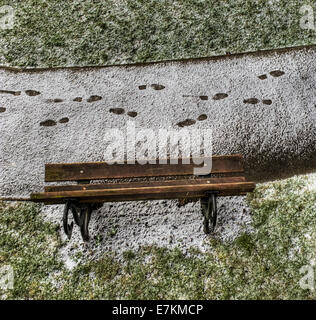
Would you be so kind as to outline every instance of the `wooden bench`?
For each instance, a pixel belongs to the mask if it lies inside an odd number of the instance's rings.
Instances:
[[[68,224],[69,211],[72,212],[75,223],[80,227],[82,237],[86,242],[89,238],[88,227],[92,211],[105,202],[171,199],[201,200],[201,210],[204,217],[204,232],[208,233],[214,230],[217,217],[216,196],[224,196],[243,195],[254,190],[255,186],[254,182],[247,182],[245,178],[241,155],[230,155],[226,156],[212,156],[212,172],[206,176],[193,176],[193,169],[198,167],[190,158],[187,165],[179,159],[179,164],[170,164],[170,160],[165,164],[114,164],[110,165],[104,162],[57,164],[45,164],[45,182],[62,182],[66,181],[77,182],[77,184],[55,185],[46,186],[44,192],[31,194],[31,201],[48,204],[65,204],[63,219],[64,230],[70,240],[74,223]],[[90,183],[94,180],[105,180],[107,182]]]

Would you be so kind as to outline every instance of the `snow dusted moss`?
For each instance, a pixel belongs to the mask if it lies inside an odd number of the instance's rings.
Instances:
[[[12,30],[0,30],[0,65],[27,67],[105,65],[210,56],[223,54],[291,46],[315,44],[315,31],[300,29],[301,14],[299,10],[303,3],[296,0],[272,0],[268,1],[254,0],[179,0],[175,1],[165,0],[112,0],[106,1],[76,0],[72,1],[56,0],[0,0],[0,5],[11,5],[15,10],[15,24]],[[314,5],[314,1],[303,1],[305,5]]]

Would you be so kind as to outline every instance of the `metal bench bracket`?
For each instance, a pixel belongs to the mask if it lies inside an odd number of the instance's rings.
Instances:
[[[217,220],[217,193],[219,192],[207,192],[206,196],[202,198],[201,199],[201,210],[204,217],[203,224],[203,230],[205,234],[210,234],[208,233],[214,232],[216,226]]]
[[[63,223],[64,231],[69,239],[70,239],[72,234],[73,228],[73,223],[72,221],[71,224],[68,224],[69,209],[72,212],[74,221],[80,228],[81,233],[83,241],[88,241],[89,239],[89,234],[88,227],[91,215],[93,209],[93,205],[89,204],[81,204],[77,202],[72,200],[68,200],[65,205],[64,209],[63,218]]]

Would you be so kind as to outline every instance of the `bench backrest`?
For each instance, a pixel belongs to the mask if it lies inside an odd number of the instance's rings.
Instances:
[[[203,163],[200,165],[195,164],[190,158],[188,164],[183,164],[183,162],[180,158],[178,164],[171,164],[169,159],[166,164],[160,164],[158,159],[155,164],[146,164],[142,165],[137,163],[133,164],[126,163],[120,164],[110,164],[103,162],[76,163],[48,164],[45,165],[45,182],[73,181],[109,179],[134,178],[149,177],[184,176],[193,175],[193,168],[202,167]],[[243,173],[244,171],[242,164],[242,155],[236,154],[237,155],[217,156],[212,156],[212,168],[211,173],[221,174],[238,173]]]

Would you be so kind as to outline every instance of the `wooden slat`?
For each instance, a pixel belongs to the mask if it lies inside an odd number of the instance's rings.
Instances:
[[[80,203],[95,203],[116,202],[136,201],[140,201],[147,200],[145,201],[154,200],[164,200],[187,199],[192,199],[197,200],[202,197],[205,196],[205,192],[201,191],[202,192],[180,193],[175,193],[153,194],[126,195],[120,196],[114,196],[110,198],[99,197],[85,198],[81,198],[75,199]],[[237,190],[231,190],[229,191],[220,191],[218,195],[221,196],[238,196],[245,195],[248,193]],[[43,202],[48,205],[57,204],[64,204],[66,199],[48,199],[44,200],[32,200],[35,202]]]
[[[92,180],[105,179],[113,179],[141,177],[177,176],[186,175],[193,175],[195,169],[193,168],[202,167],[191,162],[190,164],[182,164],[181,159],[179,164],[146,164],[144,165],[123,163],[125,164],[116,164],[110,165],[104,162],[77,163],[63,164],[46,164],[45,169],[45,182]],[[227,156],[216,156],[212,157],[212,173],[240,173],[244,172],[242,165],[242,155],[229,155]]]
[[[108,201],[112,201],[116,197],[143,197],[153,195],[158,195],[163,199],[164,194],[179,193],[188,193],[186,194],[210,191],[218,191],[222,192],[237,191],[241,193],[254,191],[255,184],[250,182],[236,182],[234,183],[212,184],[206,184],[176,185],[145,187],[138,187],[109,189],[93,190],[69,191],[35,193],[31,195],[31,199],[35,201],[41,201],[43,202],[56,199],[72,199],[95,198],[102,198]]]
[[[90,184],[66,185],[60,185],[46,186],[44,190],[47,192],[73,191],[86,190],[109,189],[132,188],[153,186],[183,185],[198,184],[212,183],[210,184],[222,183],[245,182],[245,177],[238,176],[240,177],[228,177],[214,178],[192,179],[171,180],[153,181],[129,182],[117,183],[95,184]]]

